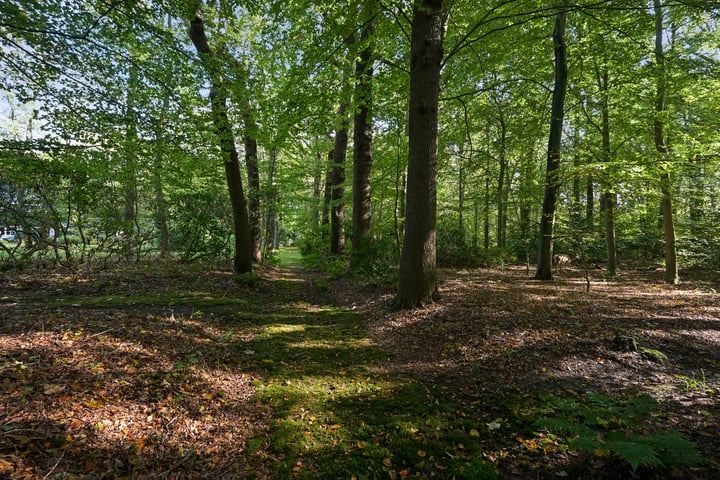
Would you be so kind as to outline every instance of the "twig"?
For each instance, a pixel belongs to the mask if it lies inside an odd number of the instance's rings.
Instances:
[[[179,467],[184,463],[192,456],[195,454],[195,450],[191,449],[177,462],[167,470],[159,475],[160,476],[162,477],[167,475],[174,470]]]
[[[55,470],[56,469],[63,458],[66,452],[66,450],[63,450],[62,454],[51,470],[42,478],[46,479],[50,477],[50,476]]]

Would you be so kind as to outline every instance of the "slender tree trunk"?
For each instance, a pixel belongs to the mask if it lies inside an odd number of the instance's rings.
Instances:
[[[334,160],[334,149],[328,150],[327,159],[327,167],[325,173],[325,183],[323,195],[323,203],[321,219],[321,226],[325,226],[330,224],[330,212],[332,196],[332,172]]]
[[[157,230],[160,249],[160,256],[165,257],[170,255],[170,238],[168,224],[168,214],[167,205],[163,188],[161,172],[164,164],[163,151],[165,147],[166,140],[162,132],[162,126],[158,124],[155,131],[155,163],[152,174],[155,199],[154,221]],[[166,96],[163,100],[163,117],[167,114],[170,99]]]
[[[248,112],[244,113],[245,121],[245,134],[244,138],[245,148],[245,161],[248,179],[248,206],[249,224],[252,248],[252,257],[253,261],[258,263],[262,262],[262,237],[261,233],[262,227],[260,205],[260,183],[258,161],[258,150],[257,141],[254,133],[257,128],[254,121]]]
[[[561,185],[560,178],[561,145],[564,114],[564,104],[567,86],[567,73],[565,35],[566,13],[563,5],[556,18],[553,36],[555,53],[555,81],[551,113],[550,136],[548,146],[546,181],[545,193],[540,223],[540,240],[538,259],[538,265],[535,279],[544,280],[552,279],[553,234],[558,193]]]
[[[124,187],[124,201],[123,222],[126,230],[124,238],[129,239],[132,237],[137,215],[137,161],[135,149],[137,148],[137,120],[135,117],[135,98],[138,82],[138,67],[134,64],[130,67],[128,83],[127,100],[125,119],[126,121],[126,127]]]
[[[458,176],[458,230],[462,244],[463,246],[465,242],[465,223],[464,219],[465,197],[465,179],[466,173],[463,165],[462,150],[459,157]]]
[[[349,121],[346,114],[347,103],[343,103],[338,110],[338,115],[340,118],[340,126],[335,134],[335,145],[330,177],[331,182],[330,226],[330,251],[332,254],[339,255],[344,253],[345,247],[344,221],[345,219],[344,209],[345,173],[345,165],[347,150]]]
[[[325,165],[323,153],[319,151],[316,154],[316,161],[314,162],[313,179],[313,192],[311,210],[311,226],[313,231],[317,230],[321,224],[321,211],[324,203],[322,199],[322,194],[323,190],[322,186],[323,182],[323,174]]]
[[[657,72],[657,85],[654,126],[654,136],[656,149],[663,171],[660,178],[661,196],[661,206],[665,244],[665,282],[672,284],[679,284],[679,279],[676,250],[676,244],[671,192],[671,180],[669,168],[663,164],[668,160],[668,150],[665,143],[664,124],[666,93],[666,83],[665,60],[663,44],[663,12],[660,0],[654,0],[655,22],[655,56]]]
[[[267,194],[265,198],[265,222],[264,249],[263,253],[264,257],[268,256],[270,251],[278,248],[278,241],[277,196],[277,190],[274,179],[277,156],[277,149],[271,148],[269,152],[269,158],[267,168],[267,181],[266,188]]]
[[[484,203],[483,216],[483,243],[484,251],[488,252],[490,245],[490,182],[491,180],[488,174],[485,179]]]
[[[373,137],[372,122],[372,87],[373,65],[373,45],[371,39],[375,28],[373,23],[366,23],[362,29],[361,38],[362,49],[356,63],[355,82],[355,102],[357,106],[357,111],[354,116],[353,183],[353,210],[352,262],[355,267],[367,262],[370,243],[370,232],[372,217],[371,190],[371,173],[373,161],[372,144]]]
[[[496,197],[497,203],[497,220],[496,231],[497,233],[496,244],[498,248],[505,248],[505,230],[506,224],[508,191],[506,189],[506,179],[508,167],[508,161],[506,157],[506,145],[507,129],[502,111],[500,113],[500,141],[499,168],[497,183]]]
[[[210,48],[207,39],[202,18],[198,15],[190,23],[190,37],[211,80],[210,102],[213,122],[223,156],[226,178],[232,210],[235,239],[235,251],[233,268],[236,273],[247,273],[252,271],[252,248],[249,225],[249,218],[243,190],[238,151],[234,142],[234,137],[227,109],[228,94],[226,86],[216,69],[217,59]]]
[[[411,308],[432,302],[437,291],[436,254],[436,201],[438,113],[441,63],[443,54],[443,0],[417,0],[414,5],[413,12],[410,55],[409,144],[407,191],[407,214],[405,235],[400,264],[399,286],[395,304],[396,308]]]
[[[586,223],[586,227],[591,231],[594,223],[594,206],[595,198],[593,178],[591,174],[586,177],[586,217],[585,219]]]
[[[607,273],[611,276],[615,276],[617,269],[617,253],[615,223],[615,208],[617,201],[617,195],[611,187],[611,182],[606,180],[603,185],[601,197],[601,208],[604,220],[606,245]],[[600,101],[601,119],[602,157],[603,164],[609,165],[612,160],[610,121],[609,114],[609,75],[606,65],[601,68],[596,66],[597,83],[600,90],[601,97]]]

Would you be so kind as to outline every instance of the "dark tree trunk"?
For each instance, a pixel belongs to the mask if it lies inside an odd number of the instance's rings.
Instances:
[[[335,143],[333,161],[330,178],[331,179],[330,204],[330,253],[337,255],[344,254],[345,246],[344,224],[345,216],[344,212],[345,170],[345,166],[347,150],[349,121],[346,114],[347,104],[342,104],[337,111],[340,118],[340,126],[335,135]]]
[[[548,146],[545,193],[540,223],[540,230],[538,264],[535,279],[544,280],[552,280],[553,234],[558,193],[561,185],[560,178],[561,145],[564,114],[564,104],[567,86],[567,73],[565,35],[566,13],[563,6],[557,15],[553,34],[555,55],[555,81],[551,113],[550,136]]]
[[[655,56],[657,72],[657,85],[654,126],[654,136],[656,148],[661,164],[666,160],[668,152],[665,140],[663,117],[665,111],[666,93],[666,83],[665,60],[663,44],[663,12],[660,0],[654,0],[655,22]],[[667,167],[663,167],[663,171],[660,178],[662,219],[665,242],[665,281],[670,284],[679,284],[679,279],[676,250],[676,244],[671,192],[671,178]]]
[[[355,100],[357,111],[354,116],[353,140],[354,144],[353,157],[353,210],[352,262],[355,267],[367,262],[370,243],[370,231],[372,216],[371,193],[371,173],[373,161],[372,146],[373,137],[371,108],[372,104],[373,48],[371,40],[374,29],[373,23],[366,23],[361,34],[361,44],[364,45],[356,63]]]
[[[235,239],[235,251],[233,268],[236,273],[247,273],[252,271],[252,248],[249,226],[249,218],[244,196],[238,151],[234,142],[234,137],[227,109],[228,92],[216,67],[218,60],[210,49],[204,29],[203,21],[200,16],[196,16],[190,23],[190,37],[211,80],[210,102],[213,122],[223,156],[226,178],[232,210]]]
[[[399,286],[395,304],[396,308],[410,308],[433,302],[437,289],[436,256],[436,201],[438,112],[441,61],[443,54],[443,0],[422,0],[415,3],[413,11],[411,42],[409,116],[409,146],[407,192],[407,215],[404,241],[400,264]]]

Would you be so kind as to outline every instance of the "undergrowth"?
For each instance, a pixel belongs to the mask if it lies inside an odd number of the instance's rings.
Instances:
[[[530,439],[519,438],[520,443],[529,449],[541,449],[545,451],[569,450],[588,453],[598,458],[614,457],[628,464],[633,472],[641,468],[659,470],[670,466],[695,464],[703,461],[692,443],[676,430],[660,429],[655,420],[660,417],[658,401],[647,394],[622,398],[615,398],[596,393],[578,394],[572,392],[563,396],[551,395],[540,395],[536,397],[525,397],[509,405],[519,425],[524,426]]]

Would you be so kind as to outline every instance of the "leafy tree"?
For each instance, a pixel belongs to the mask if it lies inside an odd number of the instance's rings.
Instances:
[[[233,213],[233,220],[235,239],[235,247],[233,268],[236,273],[247,273],[252,271],[252,245],[249,226],[249,216],[247,211],[240,172],[238,151],[235,145],[232,126],[228,115],[227,104],[229,95],[228,88],[218,67],[218,62],[221,58],[219,52],[211,50],[205,33],[204,22],[199,10],[190,23],[190,37],[211,80],[210,100],[213,120],[221,149],[223,153],[226,177]]]

